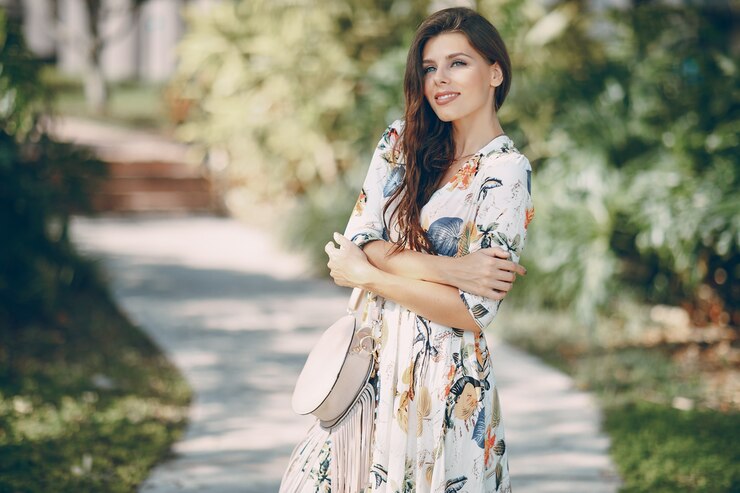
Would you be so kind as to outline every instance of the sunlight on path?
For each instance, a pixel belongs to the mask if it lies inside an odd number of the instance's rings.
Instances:
[[[188,492],[246,493],[275,493],[289,454],[313,420],[295,415],[290,408],[290,394],[306,355],[322,330],[342,313],[349,291],[305,275],[305,259],[279,251],[270,236],[229,219],[210,217],[163,218],[74,218],[73,237],[82,250],[102,260],[116,298],[133,322],[145,328],[181,370],[195,391],[187,435],[173,447],[174,458],[158,466],[140,490],[145,493]],[[617,490],[606,451],[609,442],[598,433],[598,415],[587,395],[574,390],[570,379],[529,356],[493,339],[494,372],[500,387],[514,493],[611,493]]]

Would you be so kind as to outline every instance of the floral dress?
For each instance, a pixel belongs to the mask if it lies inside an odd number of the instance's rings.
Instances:
[[[389,300],[370,293],[365,315],[372,312],[377,319],[374,335],[380,339],[379,367],[374,382],[376,389],[375,425],[370,474],[365,492],[502,493],[511,491],[501,407],[485,335],[448,327],[426,319]],[[421,212],[422,225],[438,255],[462,256],[482,248],[497,246],[511,253],[511,261],[518,262],[526,239],[527,227],[534,215],[531,194],[531,167],[529,161],[517,151],[509,137],[502,135],[492,140],[462,166],[455,176],[433,194]],[[402,158],[392,147],[403,131],[403,121],[397,120],[386,129],[374,153],[366,179],[344,234],[359,246],[378,239],[393,241],[398,232],[385,230],[382,218],[383,206],[403,180],[405,169]],[[310,441],[306,439],[296,448],[288,473],[305,475],[301,492],[332,492],[329,476],[331,435],[317,439],[315,433]],[[479,327],[486,328],[495,317],[501,302],[459,290],[460,297]]]

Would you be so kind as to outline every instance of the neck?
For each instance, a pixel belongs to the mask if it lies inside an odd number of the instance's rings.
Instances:
[[[475,153],[497,136],[504,133],[495,111],[478,113],[452,122],[453,130],[453,137],[455,145],[455,156],[471,155]]]

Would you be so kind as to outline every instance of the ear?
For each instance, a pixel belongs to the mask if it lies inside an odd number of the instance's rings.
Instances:
[[[490,67],[490,85],[493,87],[498,87],[503,83],[504,79],[503,72],[498,62],[494,62]]]

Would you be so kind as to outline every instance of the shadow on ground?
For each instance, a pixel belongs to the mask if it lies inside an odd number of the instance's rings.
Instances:
[[[175,458],[158,466],[140,491],[157,493],[170,492],[275,493],[290,453],[313,420],[295,415],[290,408],[290,394],[305,357],[322,330],[342,313],[350,291],[306,276],[304,259],[280,251],[268,236],[225,218],[193,217],[188,218],[75,218],[73,235],[82,249],[102,259],[116,298],[134,322],[142,326],[175,362],[195,390],[187,434],[174,448]],[[575,390],[571,380],[528,355],[492,339],[494,371],[500,389],[514,491],[518,493],[603,493],[616,491],[617,482],[606,452],[609,441],[598,432],[600,416],[588,396]]]

